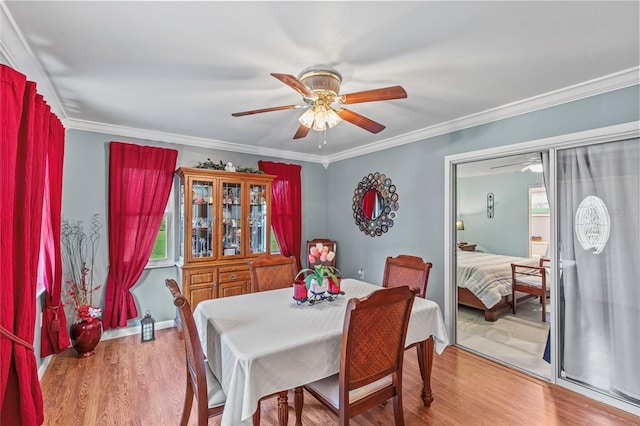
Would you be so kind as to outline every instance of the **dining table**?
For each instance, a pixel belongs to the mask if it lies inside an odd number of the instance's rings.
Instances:
[[[209,367],[222,386],[227,397],[220,425],[250,425],[261,398],[279,393],[278,409],[279,424],[286,424],[288,417],[286,390],[293,389],[301,393],[301,386],[339,373],[342,335],[347,302],[352,298],[363,298],[382,287],[355,279],[343,279],[341,283],[342,294],[333,299],[315,303],[298,303],[293,297],[293,287],[201,301],[193,312],[199,336]],[[450,342],[438,303],[416,296],[412,309],[406,337],[406,347],[418,345],[420,368],[423,381],[422,397],[425,406],[429,406],[433,398],[430,381],[434,348],[439,355]]]

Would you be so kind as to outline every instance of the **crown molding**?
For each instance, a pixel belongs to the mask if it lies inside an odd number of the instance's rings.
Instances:
[[[315,155],[283,150],[240,144],[210,139],[156,131],[101,123],[83,120],[73,119],[67,119],[63,120],[64,127],[68,130],[77,130],[135,138],[169,143],[235,152],[260,156],[265,156],[298,161],[302,161],[316,163],[323,163],[324,157]]]
[[[7,9],[4,0],[0,0],[0,51],[12,67],[19,70],[30,80],[37,82],[39,91],[62,121],[67,129],[83,130],[200,147],[307,162],[321,163],[326,169],[330,163],[355,157],[427,139],[476,126],[493,122],[563,104],[577,100],[640,84],[640,67],[634,67],[609,75],[470,115],[421,129],[395,137],[386,139],[327,156],[312,155],[283,150],[264,148],[228,142],[126,127],[69,118],[64,110],[57,94],[46,73],[36,58]]]
[[[480,161],[497,157],[504,157],[512,155],[517,155],[539,151],[552,148],[561,149],[592,144],[616,141],[633,138],[638,138],[640,135],[640,121],[633,121],[631,122],[623,123],[571,133],[552,136],[540,139],[526,141],[506,146],[495,147],[474,151],[452,154],[445,157],[445,166],[472,161]]]
[[[37,60],[26,40],[17,26],[13,18],[6,7],[5,1],[0,0],[0,51],[7,60],[10,66],[26,76],[28,80],[36,82],[38,93],[42,95],[53,112],[63,121],[68,117],[56,92],[47,75],[41,65]]]
[[[634,67],[622,71],[554,91],[511,103],[481,112],[438,124],[396,137],[383,140],[328,156],[326,160],[330,163],[430,138],[528,113],[628,87],[640,84],[640,67]]]

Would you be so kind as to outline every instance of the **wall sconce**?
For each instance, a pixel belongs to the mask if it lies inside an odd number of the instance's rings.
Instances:
[[[494,194],[492,193],[488,193],[487,196],[487,218],[492,219],[494,216]]]
[[[155,340],[154,331],[155,327],[154,323],[155,323],[154,319],[152,318],[149,309],[145,313],[145,317],[141,321],[141,342],[146,342]]]
[[[462,220],[457,220],[456,223],[456,229],[459,231],[464,230],[464,221]]]

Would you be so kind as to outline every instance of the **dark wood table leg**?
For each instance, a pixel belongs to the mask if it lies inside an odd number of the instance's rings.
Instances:
[[[301,419],[302,415],[303,399],[303,388],[301,387],[296,387],[294,391],[295,395],[294,406],[295,407],[296,421],[295,425],[298,426],[302,426],[302,422]]]
[[[418,362],[420,368],[420,372],[423,382],[423,388],[421,395],[423,402],[426,407],[429,407],[434,398],[430,382],[433,359],[433,336],[431,336],[426,340],[417,344]]]
[[[288,422],[288,391],[282,391],[278,393],[278,421],[280,426],[287,426]]]

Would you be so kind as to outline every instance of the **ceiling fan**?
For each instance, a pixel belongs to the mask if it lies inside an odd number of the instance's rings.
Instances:
[[[343,120],[347,121],[368,131],[375,134],[383,130],[385,126],[350,110],[342,107],[341,105],[406,98],[408,93],[400,86],[395,86],[339,95],[342,77],[338,72],[327,66],[317,65],[301,72],[297,78],[290,74],[271,73],[271,75],[299,93],[304,101],[304,105],[286,105],[234,113],[231,115],[237,117],[273,111],[302,108],[307,109],[299,119],[300,125],[292,139],[304,138],[312,128],[317,131],[324,131],[327,127],[332,128]]]
[[[497,169],[501,168],[519,166],[523,166],[521,170],[522,172],[528,169],[532,171],[537,171],[541,172],[542,168],[541,159],[539,155],[535,155],[528,158],[529,159],[524,159],[506,164],[499,165],[490,167],[490,169]]]

